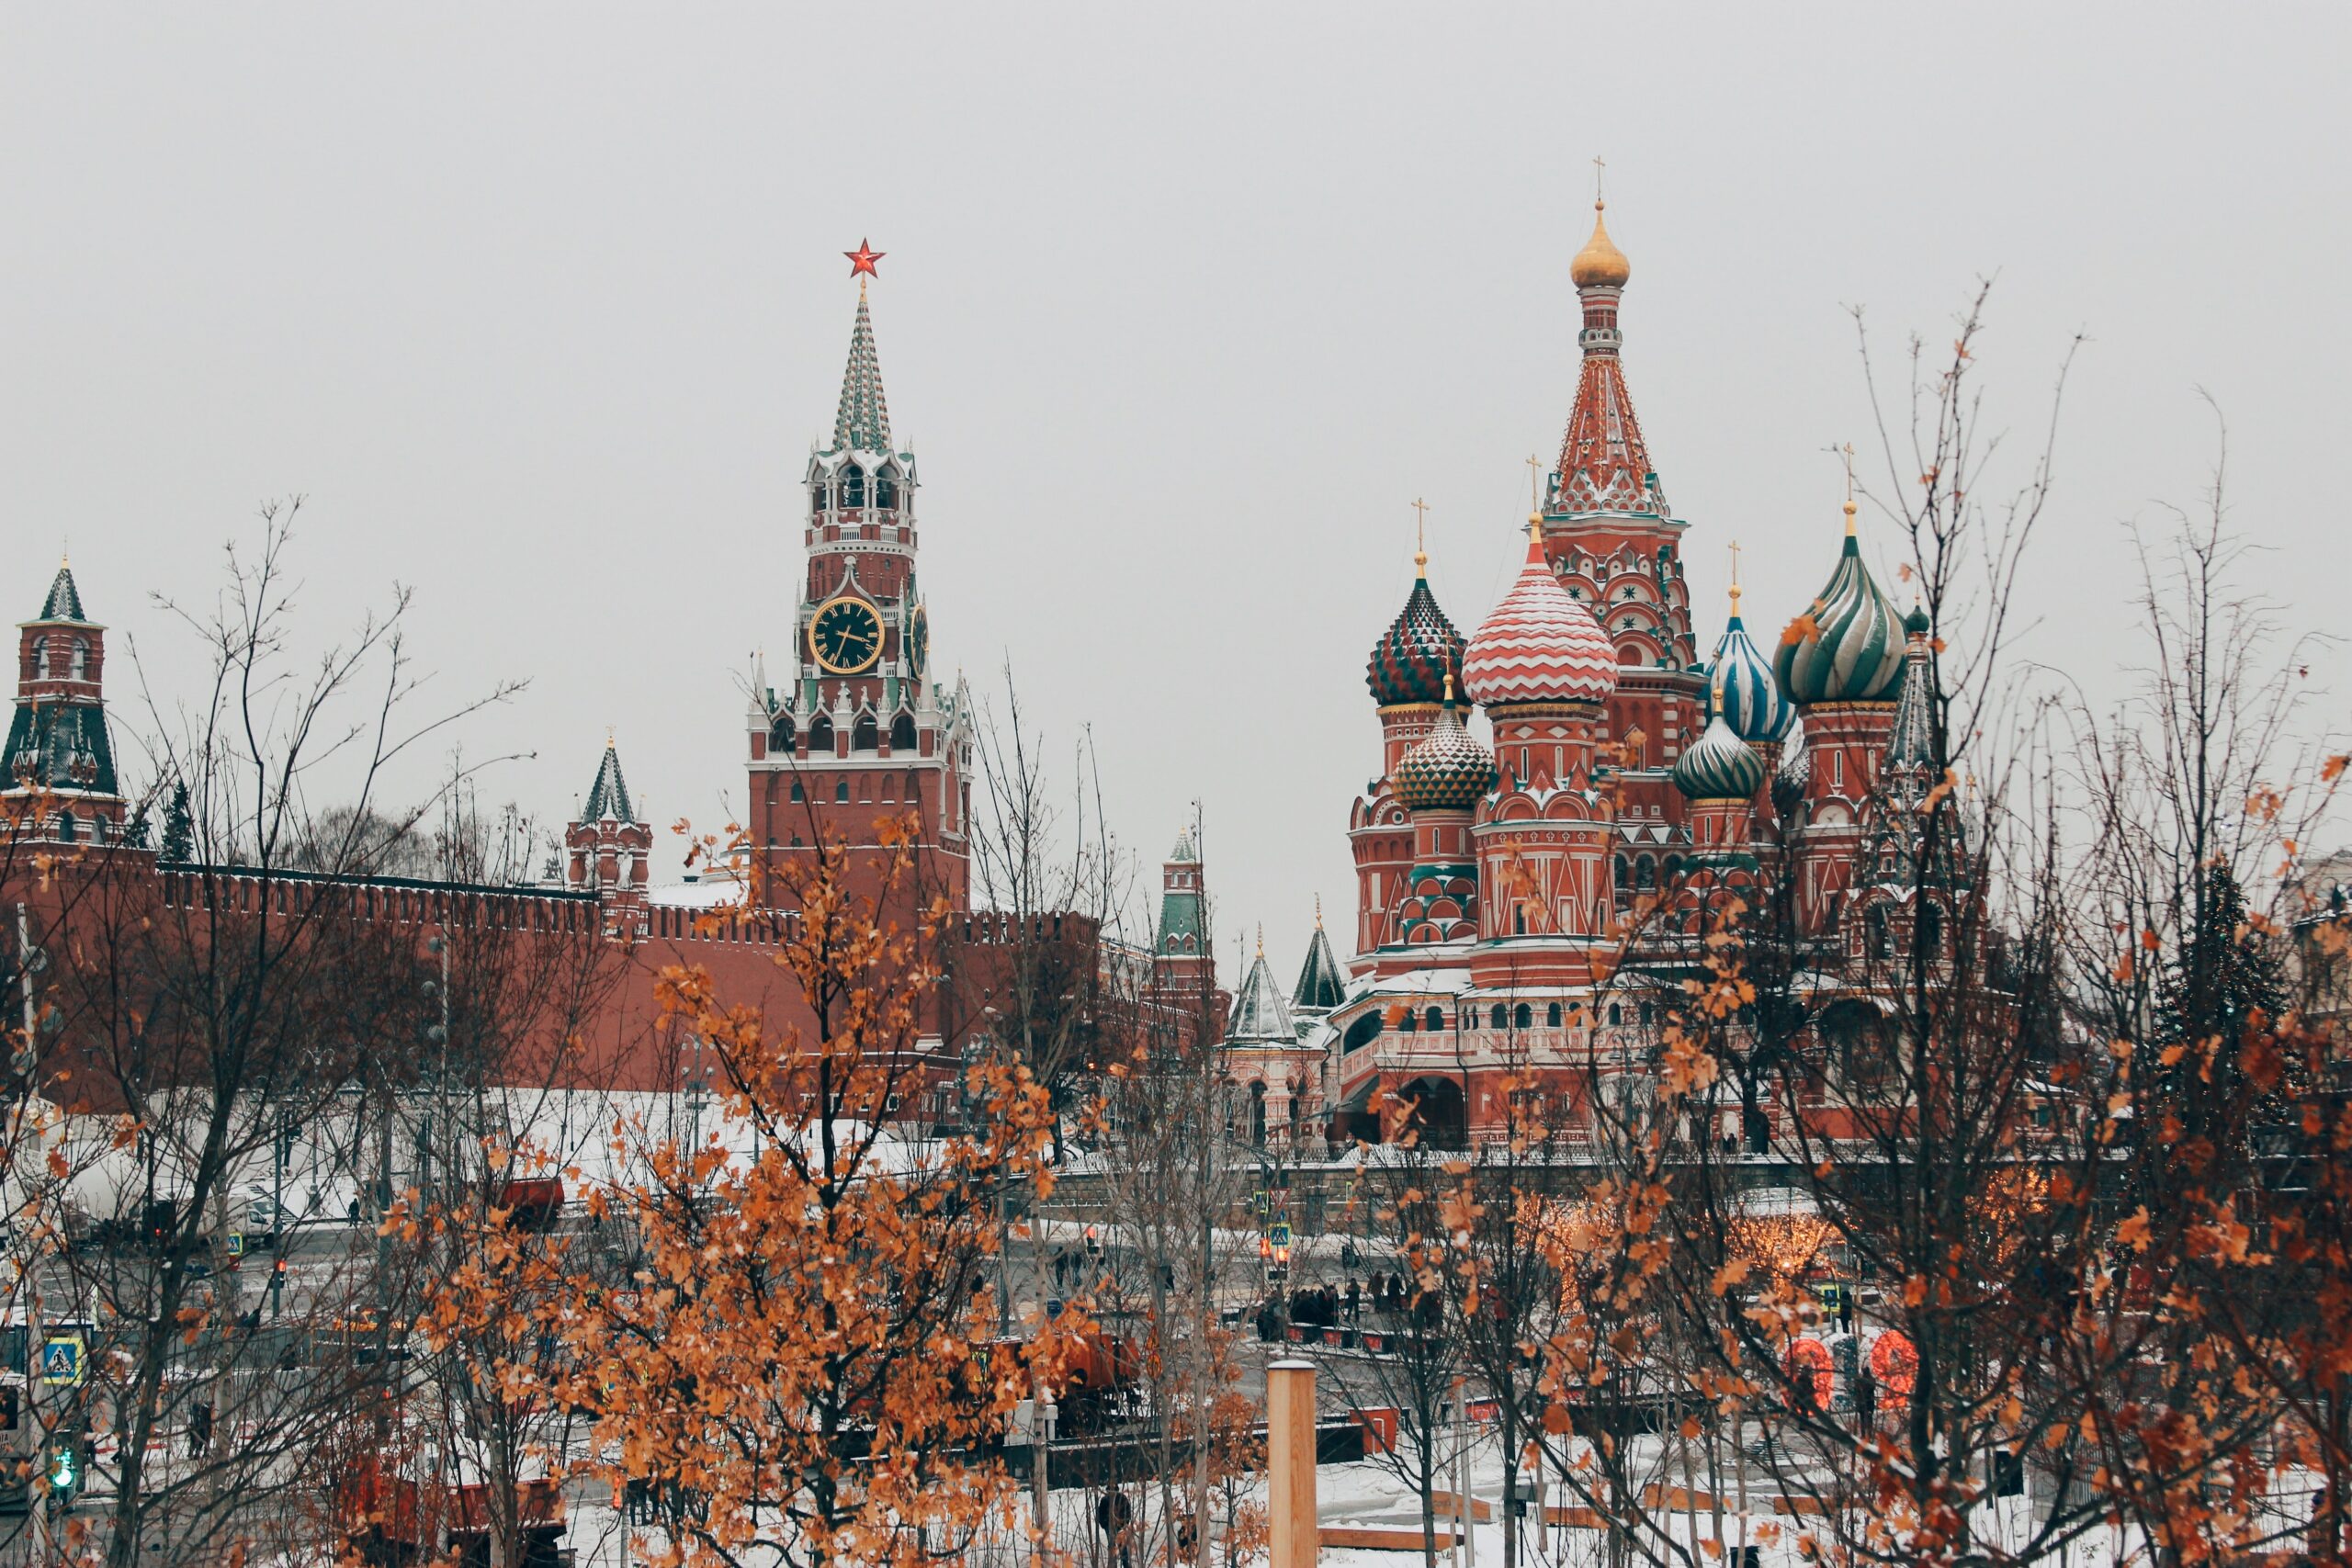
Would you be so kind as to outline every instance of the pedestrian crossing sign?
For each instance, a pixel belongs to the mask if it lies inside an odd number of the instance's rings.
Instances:
[[[51,1386],[77,1386],[84,1381],[85,1368],[84,1338],[78,1335],[57,1335],[47,1337],[41,1348],[40,1364],[42,1382]]]

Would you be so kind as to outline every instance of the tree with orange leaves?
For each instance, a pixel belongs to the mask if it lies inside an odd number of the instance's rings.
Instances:
[[[570,1354],[556,1393],[594,1410],[604,1471],[616,1494],[632,1485],[660,1517],[637,1543],[648,1561],[671,1564],[907,1563],[939,1555],[1011,1500],[1010,1483],[993,1451],[1009,1412],[1033,1382],[1025,1359],[989,1346],[987,1266],[998,1244],[993,1202],[1003,1189],[1045,1179],[1051,1115],[1046,1094],[1022,1066],[975,1067],[964,1089],[974,1111],[962,1132],[922,1138],[887,1119],[897,1097],[922,1082],[926,1010],[936,987],[933,945],[944,900],[907,931],[883,914],[912,873],[912,821],[888,818],[877,825],[883,875],[871,897],[850,892],[842,847],[829,841],[780,874],[782,897],[764,898],[785,1007],[722,998],[700,968],[672,968],[661,979],[664,1008],[704,1043],[725,1103],[721,1127],[699,1145],[648,1138],[637,1152],[641,1171],[599,1205],[635,1237],[635,1260],[619,1277],[579,1278],[549,1322]]]

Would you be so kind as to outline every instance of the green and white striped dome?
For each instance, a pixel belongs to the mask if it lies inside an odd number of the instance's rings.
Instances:
[[[1801,707],[1831,703],[1890,702],[1902,676],[1905,644],[1903,616],[1872,579],[1861,558],[1853,528],[1853,504],[1847,503],[1848,531],[1837,569],[1805,616],[1793,625],[1778,650],[1776,671],[1781,691]]]
[[[1755,795],[1765,781],[1765,764],[1756,751],[1732,729],[1719,712],[1698,741],[1682,752],[1672,771],[1673,783],[1686,797],[1694,800],[1748,799]]]

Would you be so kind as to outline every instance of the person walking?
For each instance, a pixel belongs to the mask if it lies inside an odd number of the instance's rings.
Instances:
[[[1345,1306],[1347,1322],[1351,1327],[1360,1324],[1361,1311],[1361,1288],[1358,1280],[1352,1275],[1347,1281],[1345,1292]]]

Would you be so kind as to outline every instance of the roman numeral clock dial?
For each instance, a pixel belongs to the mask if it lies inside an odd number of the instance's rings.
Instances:
[[[871,604],[854,597],[838,597],[819,607],[809,622],[808,639],[811,655],[821,669],[831,674],[851,675],[865,671],[877,661],[881,649],[883,627],[879,615]]]

